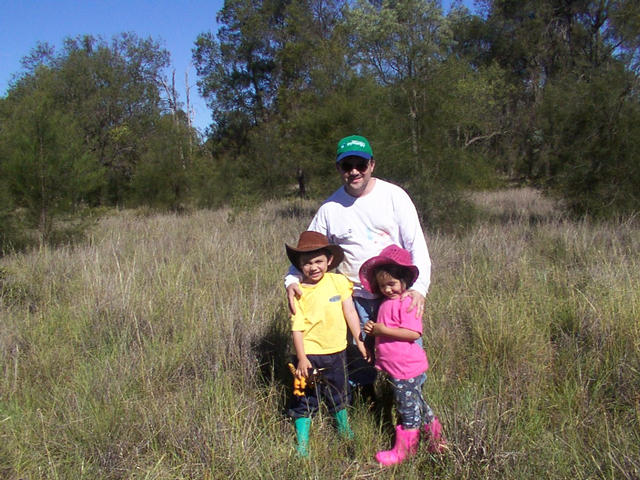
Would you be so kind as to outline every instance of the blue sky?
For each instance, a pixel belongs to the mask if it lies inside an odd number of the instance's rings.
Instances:
[[[176,85],[184,102],[184,72],[189,71],[190,95],[194,112],[194,125],[202,131],[210,122],[210,115],[204,102],[197,93],[195,69],[191,66],[191,50],[198,33],[216,30],[215,16],[222,7],[224,0],[83,0],[0,0],[0,90],[0,97],[5,95],[12,76],[21,70],[20,60],[32,50],[38,42],[46,42],[59,49],[64,38],[88,34],[110,41],[112,37],[123,32],[133,32],[142,38],[152,37],[171,53],[171,62],[176,74]],[[450,1],[444,0],[443,5],[447,9]],[[464,0],[465,5],[472,5],[472,0]]]
[[[194,110],[194,125],[201,130],[210,123],[210,115],[203,100],[197,94],[195,69],[191,66],[191,50],[198,34],[216,30],[215,16],[223,4],[223,0],[68,0],[0,0],[0,89],[0,95],[5,96],[12,75],[21,70],[20,60],[34,48],[38,41],[48,43],[60,49],[64,38],[87,34],[103,37],[107,41],[122,32],[133,32],[142,38],[152,37],[171,53],[171,62],[176,74],[176,86],[180,92],[180,98],[184,101],[185,71],[189,70],[190,95]]]

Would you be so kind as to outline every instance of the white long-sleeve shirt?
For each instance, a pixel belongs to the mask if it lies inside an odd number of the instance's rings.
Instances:
[[[379,254],[382,249],[391,244],[399,245],[411,253],[413,262],[419,269],[419,277],[411,288],[426,296],[430,283],[431,263],[426,242],[415,207],[407,193],[401,187],[376,178],[373,189],[368,193],[359,197],[350,196],[342,186],[323,203],[310,223],[308,230],[320,232],[327,236],[330,243],[342,246],[346,257],[337,269],[354,283],[354,296],[369,298],[376,297],[363,288],[360,282],[358,273],[361,265],[368,259]],[[292,265],[285,279],[285,286],[299,281],[300,274]]]

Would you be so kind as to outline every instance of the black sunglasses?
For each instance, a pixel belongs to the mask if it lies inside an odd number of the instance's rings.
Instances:
[[[339,163],[339,167],[343,173],[347,173],[351,171],[355,168],[361,173],[365,172],[369,165],[369,160],[363,159],[353,161],[351,160],[344,160]]]

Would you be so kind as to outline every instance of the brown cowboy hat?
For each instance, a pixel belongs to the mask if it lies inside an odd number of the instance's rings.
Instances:
[[[328,266],[328,271],[338,266],[344,257],[344,253],[341,247],[337,245],[330,244],[326,236],[318,232],[312,231],[305,231],[300,234],[297,246],[295,247],[285,244],[287,255],[292,264],[297,268],[300,268],[299,261],[300,254],[313,252],[319,250],[325,249],[331,252],[333,259]]]

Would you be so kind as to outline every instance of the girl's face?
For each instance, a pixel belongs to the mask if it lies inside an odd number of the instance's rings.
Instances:
[[[381,293],[387,298],[392,299],[399,298],[402,293],[406,290],[406,285],[403,281],[392,276],[389,273],[380,271],[376,276],[378,287]]]

